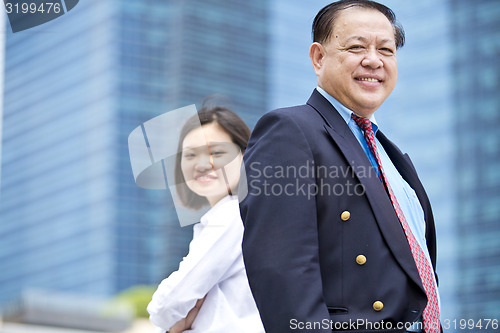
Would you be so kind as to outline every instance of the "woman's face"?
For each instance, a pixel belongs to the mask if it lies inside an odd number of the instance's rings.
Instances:
[[[242,157],[241,151],[237,145],[233,143],[231,137],[216,122],[204,125],[189,132],[184,139],[182,146],[181,169],[187,185],[190,190],[200,196],[206,197],[212,207],[221,199],[229,194],[229,190],[234,190],[239,182]]]

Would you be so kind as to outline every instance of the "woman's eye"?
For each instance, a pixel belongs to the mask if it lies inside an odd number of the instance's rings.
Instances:
[[[222,151],[213,151],[211,154],[214,156],[220,156],[226,153]]]
[[[195,154],[193,153],[186,153],[182,156],[185,158],[191,158],[195,157]]]

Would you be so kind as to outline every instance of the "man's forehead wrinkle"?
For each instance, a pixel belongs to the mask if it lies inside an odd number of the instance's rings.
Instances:
[[[336,38],[341,45],[346,45],[351,42],[355,41],[359,41],[364,43],[368,43],[373,39],[368,37],[356,35],[355,36],[351,36],[343,40],[341,39],[343,38]],[[375,38],[377,44],[394,44],[394,46],[396,42],[393,38],[379,38],[377,35]]]
[[[368,42],[369,40],[370,39],[362,36],[358,36],[356,35],[354,36],[350,36],[352,37],[347,38],[346,42],[349,42],[353,40],[358,40],[364,42]]]

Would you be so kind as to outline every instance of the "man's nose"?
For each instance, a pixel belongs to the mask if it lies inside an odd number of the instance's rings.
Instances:
[[[373,68],[374,69],[378,68],[383,67],[383,63],[376,49],[369,49],[365,55],[365,57],[362,61],[362,66],[367,67]]]

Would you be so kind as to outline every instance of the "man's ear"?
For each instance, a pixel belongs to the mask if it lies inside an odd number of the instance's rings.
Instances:
[[[323,60],[325,52],[324,46],[317,42],[313,42],[315,43],[312,43],[309,50],[309,55],[315,72],[317,76],[321,70],[323,64]]]

